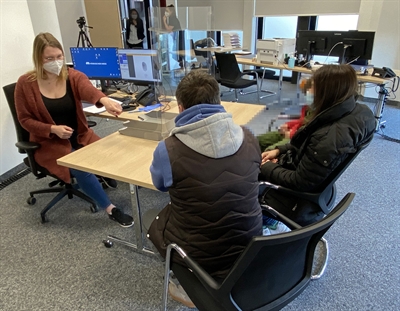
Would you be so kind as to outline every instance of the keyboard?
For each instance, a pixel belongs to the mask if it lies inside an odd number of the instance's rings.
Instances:
[[[120,101],[121,102],[123,102],[131,99],[131,96],[117,97],[119,96],[108,96],[109,98]]]

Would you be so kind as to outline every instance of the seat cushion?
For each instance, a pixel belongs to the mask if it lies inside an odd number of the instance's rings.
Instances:
[[[224,86],[227,87],[236,89],[240,88],[244,88],[252,86],[257,84],[257,80],[252,80],[240,78],[234,82],[224,80],[220,79],[219,83]]]

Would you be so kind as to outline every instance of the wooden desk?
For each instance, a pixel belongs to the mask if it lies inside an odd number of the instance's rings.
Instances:
[[[253,104],[246,104],[231,102],[222,101],[221,103],[224,107],[227,112],[231,113],[233,117],[233,121],[237,124],[242,125],[246,124],[252,117],[265,108],[265,106]],[[103,112],[98,114],[86,113],[86,115],[117,120],[121,121],[138,120],[138,116],[146,112],[134,112],[124,111],[117,117],[113,116],[107,112]],[[173,100],[168,103],[171,108],[166,111],[171,112],[178,113],[178,106],[177,101]]]
[[[113,236],[109,235],[105,244],[112,245],[112,241],[121,243],[141,253],[148,254],[153,254],[152,251],[144,247],[144,235],[142,227],[142,219],[138,191],[138,186],[154,189],[149,168],[152,162],[153,154],[158,142],[122,135],[117,132],[110,135],[98,141],[58,159],[57,164],[96,174],[129,183],[133,213],[136,244],[125,241]],[[227,112],[232,113],[234,122],[240,125],[245,125],[260,112],[266,108],[261,105],[247,104],[224,102],[223,104]],[[133,118],[132,114],[128,114],[126,120]],[[102,117],[110,117],[103,113]]]
[[[279,82],[278,91],[278,102],[281,102],[281,93],[283,81],[283,70],[288,70],[299,73],[297,76],[297,87],[296,91],[297,95],[297,103],[299,103],[300,99],[299,81],[302,73],[311,75],[313,72],[313,70],[302,67],[297,66],[290,68],[285,64],[281,64],[277,65],[261,63],[248,58],[237,56],[237,61],[239,64],[248,65],[280,70]],[[379,131],[385,100],[386,102],[387,92],[385,88],[385,84],[389,82],[390,79],[371,76],[372,75],[357,75],[358,81],[362,83],[369,83],[376,84],[380,89],[376,105],[374,109],[374,115],[378,122],[377,121],[376,131]]]

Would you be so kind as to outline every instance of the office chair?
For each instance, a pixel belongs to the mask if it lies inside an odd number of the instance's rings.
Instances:
[[[169,275],[171,269],[190,298],[199,310],[227,311],[240,310],[279,310],[293,300],[306,288],[310,281],[314,253],[317,243],[339,217],[347,210],[355,195],[354,193],[348,193],[326,218],[306,227],[302,227],[290,221],[293,231],[269,236],[257,236],[253,238],[232,267],[225,279],[216,279],[211,276],[176,244],[170,244],[167,249],[164,282],[163,302],[162,310],[166,310]],[[187,267],[171,262],[171,251],[176,251],[184,260]],[[285,222],[285,216],[279,220]]]
[[[31,171],[36,177],[37,180],[49,176],[55,178],[55,180],[49,183],[49,188],[34,191],[30,192],[30,195],[26,202],[30,205],[34,205],[36,202],[34,195],[44,193],[58,193],[45,207],[40,213],[42,222],[43,223],[48,221],[46,214],[51,208],[65,196],[72,200],[74,195],[77,196],[91,204],[90,208],[92,212],[97,212],[97,207],[93,200],[78,190],[78,185],[73,183],[69,184],[66,184],[56,176],[51,174],[44,168],[37,164],[34,158],[34,153],[36,149],[40,148],[40,144],[29,141],[29,132],[24,129],[20,124],[17,115],[14,99],[14,95],[16,83],[12,83],[3,87],[3,90],[10,108],[11,114],[13,118],[17,136],[17,141],[16,146],[19,152],[28,156],[24,159],[24,163],[29,167]]]
[[[312,192],[303,192],[294,190],[264,181],[260,181],[260,187],[262,187],[262,192],[260,200],[263,207],[268,206],[262,204],[266,201],[264,198],[270,188],[275,190],[289,197],[296,197],[302,200],[305,200],[319,206],[325,215],[329,215],[335,201],[337,193],[335,182],[355,159],[360,153],[363,150],[369,145],[373,138],[373,133],[368,137],[357,147],[355,152],[351,154],[348,154],[347,158],[338,165],[326,179],[323,183],[322,183]],[[326,239],[322,238],[321,242],[324,249],[324,253],[325,258],[320,270],[315,273],[312,277],[313,280],[318,279],[323,275],[329,258],[329,246]],[[269,213],[275,211],[271,208],[269,208]]]
[[[190,39],[190,45],[191,57],[192,61],[195,57],[196,59],[196,61],[191,64],[191,69],[209,68],[209,66],[207,58],[207,52],[197,51],[193,42],[193,39]],[[206,55],[205,57],[203,54],[204,52]]]
[[[266,93],[266,95],[260,96],[260,99],[267,97],[276,95],[276,92],[264,89],[262,89],[264,79],[270,78],[274,76],[276,71],[267,69],[265,67],[263,68],[258,68],[251,70],[257,72],[259,78],[261,82],[260,83],[260,92]],[[243,95],[251,94],[256,92],[257,91],[245,92],[241,91],[240,94]],[[245,70],[242,72],[246,72],[249,70]]]
[[[218,70],[216,77],[217,81],[222,85],[231,89],[234,89],[235,93],[235,100],[238,101],[237,89],[243,89],[255,85],[257,86],[257,98],[259,103],[260,96],[259,93],[260,91],[258,73],[250,70],[245,72],[241,72],[238,65],[235,54],[225,53],[219,53],[215,52],[216,63]],[[255,78],[251,80],[242,78],[246,75],[250,75]]]

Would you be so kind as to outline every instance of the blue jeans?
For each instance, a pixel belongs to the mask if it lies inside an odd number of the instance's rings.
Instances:
[[[84,193],[92,199],[93,199],[96,204],[99,208],[104,209],[109,206],[111,202],[101,185],[97,178],[94,174],[74,169],[71,168],[70,171],[72,175],[76,180],[79,186],[83,193]]]

